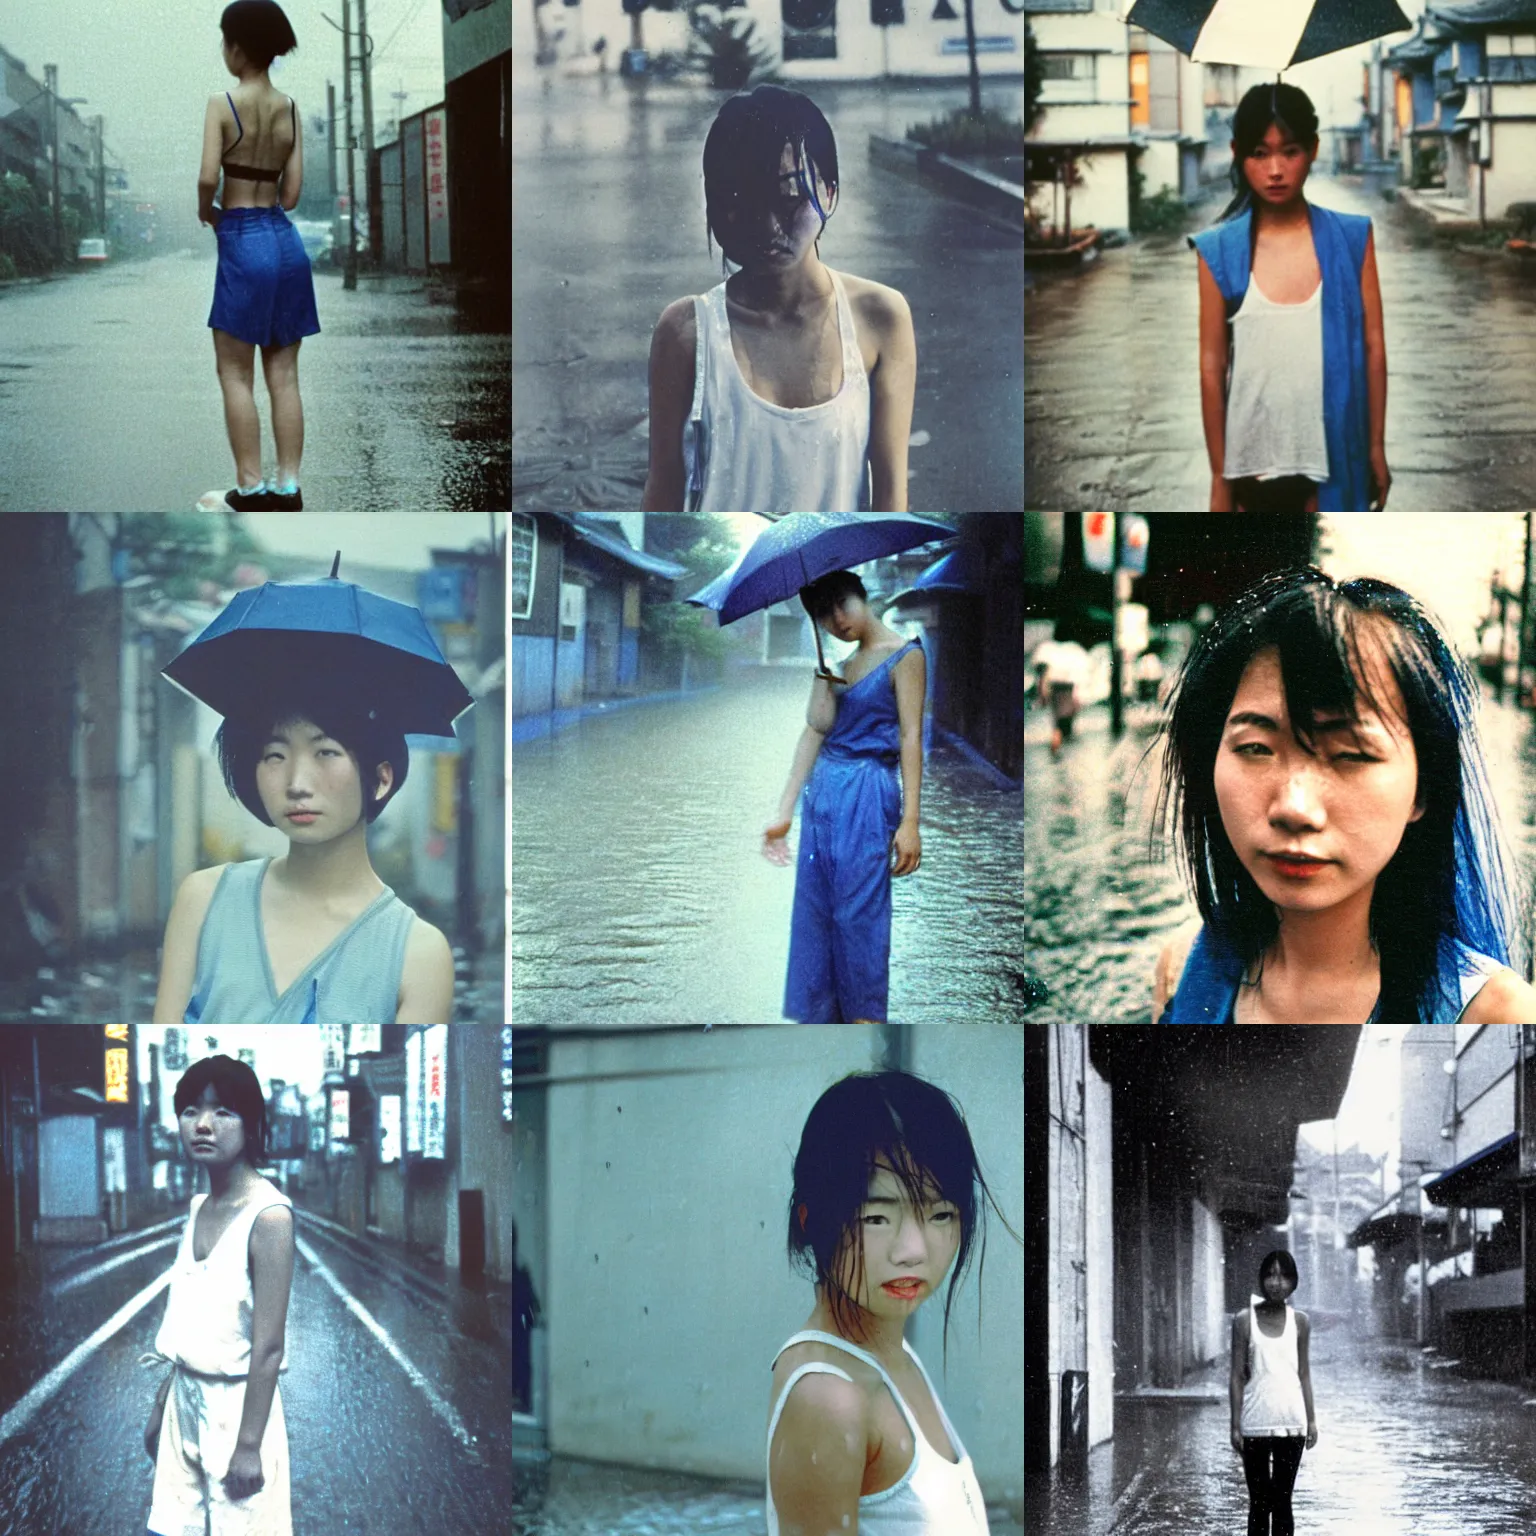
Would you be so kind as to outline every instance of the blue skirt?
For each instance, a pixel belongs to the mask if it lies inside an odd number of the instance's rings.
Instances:
[[[208,324],[250,344],[281,348],[320,331],[311,268],[301,238],[279,205],[268,208],[240,208],[224,210],[217,226],[218,263],[213,303]]]

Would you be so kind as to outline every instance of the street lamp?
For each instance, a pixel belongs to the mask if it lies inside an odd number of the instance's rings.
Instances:
[[[55,262],[62,265],[63,255],[58,127],[58,107],[88,104],[88,98],[60,98],[58,94],[58,65],[49,64],[44,67],[46,91],[49,97],[50,146],[52,165],[52,207]]]

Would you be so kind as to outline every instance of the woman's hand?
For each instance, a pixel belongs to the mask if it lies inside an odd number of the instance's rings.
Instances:
[[[1315,1448],[1318,1442],[1318,1429],[1315,1421],[1309,1421],[1307,1426],[1306,1441],[1306,1449],[1310,1450]]]
[[[258,1450],[236,1446],[223,1482],[225,1492],[233,1502],[249,1498],[262,1488],[264,1481]]]
[[[1383,448],[1378,447],[1370,450],[1370,498],[1371,504],[1368,510],[1384,510],[1392,481],[1392,477]]]
[[[1240,1428],[1234,1424],[1230,1431],[1230,1441],[1233,1449],[1240,1455],[1243,1453],[1243,1437]]]
[[[921,857],[921,840],[917,823],[904,821],[897,827],[892,846],[893,857],[892,876],[899,877],[916,871],[919,866]]]
[[[791,862],[791,853],[787,840],[792,824],[792,819],[783,819],[771,823],[764,829],[762,854],[772,864],[786,868]]]
[[[845,687],[849,686],[846,679],[835,674],[829,670],[824,668],[815,670],[814,677],[825,681],[830,685]]]
[[[1230,482],[1220,475],[1213,475],[1211,485],[1209,512],[1232,512],[1234,507]]]

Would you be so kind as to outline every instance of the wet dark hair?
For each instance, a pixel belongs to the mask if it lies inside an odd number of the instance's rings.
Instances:
[[[275,0],[234,0],[221,14],[220,27],[226,42],[241,49],[250,63],[260,68],[267,68],[275,57],[285,55],[297,48],[297,40],[287,16]]]
[[[1252,206],[1252,193],[1242,165],[1263,140],[1272,124],[1279,126],[1284,134],[1304,149],[1311,150],[1318,142],[1319,119],[1311,100],[1303,90],[1291,84],[1273,82],[1253,86],[1245,93],[1234,114],[1231,136],[1235,146],[1229,175],[1235,195],[1219,217],[1218,223],[1237,216]]]
[[[852,595],[867,602],[867,592],[860,578],[850,571],[842,570],[826,574],[800,590],[800,598],[807,613],[816,621],[828,615],[842,602]]]
[[[1441,965],[1453,940],[1509,965],[1515,927],[1497,823],[1476,729],[1477,685],[1420,602],[1393,584],[1365,577],[1340,584],[1314,566],[1300,566],[1269,575],[1233,600],[1197,642],[1181,667],[1161,733],[1167,739],[1153,837],[1173,820],[1182,864],[1204,923],[1251,971],[1279,932],[1279,915],[1238,858],[1223,827],[1214,784],[1214,767],[1231,703],[1246,665],[1265,647],[1277,648],[1292,733],[1302,748],[1314,751],[1317,717],[1338,713],[1357,720],[1362,703],[1388,717],[1388,703],[1373,697],[1361,639],[1384,658],[1402,694],[1417,758],[1419,818],[1408,824],[1395,853],[1377,877],[1369,917],[1370,938],[1381,958],[1381,1018],[1393,1022],[1444,1022],[1458,1016],[1461,999],[1441,989],[1457,967]]]
[[[934,1197],[953,1203],[960,1213],[961,1233],[946,1298],[944,1340],[947,1363],[947,1332],[955,1288],[968,1266],[985,1212],[978,1190],[1008,1227],[983,1177],[965,1119],[952,1096],[922,1078],[898,1071],[852,1073],[823,1092],[807,1117],[794,1161],[787,1224],[787,1248],[791,1265],[810,1275],[823,1291],[834,1317],[847,1336],[859,1341],[866,1337],[858,1304],[834,1272],[835,1257],[845,1239],[853,1246],[855,1291],[865,1276],[861,1214],[877,1164],[887,1164],[915,1207]],[[982,1229],[980,1254],[984,1267],[985,1233]]]
[[[1294,1258],[1288,1251],[1276,1249],[1267,1254],[1260,1263],[1258,1273],[1261,1286],[1265,1275],[1272,1266],[1278,1266],[1283,1277],[1288,1280],[1293,1292],[1299,1287],[1299,1274]]]
[[[198,1103],[209,1086],[213,1087],[220,1105],[239,1114],[244,1128],[245,1142],[242,1156],[254,1169],[266,1156],[268,1127],[266,1101],[255,1073],[245,1062],[221,1054],[204,1058],[192,1064],[176,1084],[173,1100],[178,1117],[189,1106]]]
[[[786,145],[793,150],[801,194],[809,198],[825,225],[835,205],[839,182],[836,142],[830,123],[811,99],[798,91],[765,84],[725,100],[707,134],[703,150],[707,233],[733,261],[727,241],[734,240],[728,217],[733,211],[751,214],[777,206],[781,156]],[[833,202],[823,209],[815,186],[818,175],[830,190]]]
[[[228,791],[265,825],[274,825],[263,806],[256,784],[256,769],[272,731],[297,719],[309,720],[347,750],[356,761],[363,786],[363,815],[371,825],[406,781],[410,756],[403,734],[365,700],[339,698],[331,689],[302,689],[265,705],[255,704],[248,713],[226,718],[215,737],[214,748]],[[383,799],[374,799],[376,765],[388,761],[394,769],[394,782]]]

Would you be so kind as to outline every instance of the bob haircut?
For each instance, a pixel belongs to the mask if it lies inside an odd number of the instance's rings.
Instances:
[[[833,1270],[845,1239],[854,1253],[854,1289],[863,1282],[864,1260],[861,1213],[877,1163],[888,1164],[914,1206],[935,1198],[952,1202],[960,1212],[961,1234],[945,1303],[945,1347],[955,1288],[968,1266],[984,1212],[978,1190],[997,1208],[980,1170],[970,1133],[955,1101],[937,1086],[903,1071],[851,1073],[824,1091],[808,1115],[794,1162],[787,1225],[787,1249],[791,1266],[809,1274],[823,1291],[834,1317],[851,1338],[866,1338],[859,1305]],[[985,1236],[982,1232],[980,1262],[984,1265]]]
[[[823,576],[801,589],[799,596],[807,613],[816,621],[831,614],[846,598],[855,597],[867,602],[867,592],[860,578],[850,571],[835,571]]]
[[[1293,1293],[1299,1286],[1299,1273],[1294,1258],[1289,1251],[1276,1249],[1266,1254],[1259,1266],[1258,1271],[1260,1283],[1272,1266],[1279,1268],[1282,1275],[1289,1283]]]
[[[242,1156],[254,1168],[265,1158],[267,1145],[267,1112],[265,1099],[255,1073],[248,1064],[225,1055],[214,1055],[192,1063],[175,1086],[173,1101],[178,1117],[189,1106],[198,1103],[209,1086],[213,1087],[221,1106],[239,1114],[244,1128],[245,1140]]]
[[[1180,671],[1163,728],[1167,744],[1153,832],[1175,821],[1181,861],[1204,923],[1252,968],[1279,933],[1279,914],[1241,863],[1223,828],[1214,785],[1214,765],[1241,674],[1260,649],[1277,649],[1293,737],[1308,752],[1316,751],[1316,719],[1336,712],[1357,721],[1362,702],[1386,718],[1390,707],[1371,693],[1365,650],[1384,660],[1401,691],[1418,763],[1418,800],[1424,814],[1406,826],[1399,846],[1377,878],[1369,916],[1370,939],[1381,957],[1381,1016],[1396,1022],[1448,1022],[1460,1013],[1460,999],[1447,985],[1456,972],[1452,940],[1509,965],[1514,927],[1500,839],[1475,724],[1476,683],[1448,646],[1428,611],[1408,592],[1370,577],[1339,583],[1315,567],[1301,566],[1268,575],[1233,601],[1194,646]]]
[[[1219,217],[1218,222],[1229,220],[1252,206],[1252,193],[1243,170],[1243,163],[1259,145],[1272,125],[1277,125],[1288,138],[1310,152],[1319,142],[1319,120],[1311,100],[1301,88],[1287,83],[1272,82],[1254,85],[1246,92],[1234,114],[1231,136],[1235,145],[1230,174],[1234,197]]]
[[[342,699],[330,690],[300,690],[242,715],[225,718],[213,743],[227,788],[263,825],[274,825],[264,808],[256,785],[256,771],[262,751],[273,731],[300,718],[311,721],[350,753],[357,765],[363,788],[363,815],[371,825],[406,781],[410,755],[403,735],[364,701]],[[375,765],[388,761],[394,769],[394,784],[382,800],[373,799],[371,791],[376,786]]]
[[[260,68],[268,68],[274,58],[296,50],[298,42],[287,16],[275,0],[234,0],[221,14],[220,27],[226,42],[241,49],[250,63]]]
[[[707,232],[728,257],[736,234],[727,216],[733,211],[757,212],[778,206],[781,156],[786,145],[792,149],[801,193],[810,199],[824,225],[835,205],[839,181],[837,150],[833,131],[826,117],[807,95],[783,87],[765,84],[725,100],[707,134],[703,150]],[[818,175],[829,189],[833,201],[824,209],[815,186]]]

